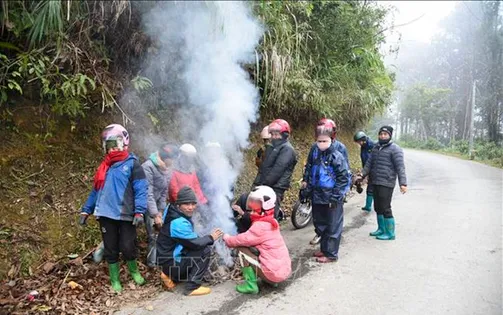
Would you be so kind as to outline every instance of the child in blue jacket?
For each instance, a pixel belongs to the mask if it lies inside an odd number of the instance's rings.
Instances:
[[[136,226],[143,224],[143,217],[147,207],[148,184],[143,169],[136,156],[128,152],[129,134],[123,126],[117,124],[113,124],[106,127],[102,134],[102,144],[106,156],[98,168],[94,178],[93,188],[86,202],[81,211],[80,224],[84,226],[89,215],[94,214],[99,221],[104,245],[104,257],[108,263],[111,284],[114,291],[120,292],[122,288],[119,277],[119,252],[122,252],[123,257],[126,261],[130,273],[133,279],[139,286],[146,282],[139,272],[136,261],[137,256],[136,239]]]

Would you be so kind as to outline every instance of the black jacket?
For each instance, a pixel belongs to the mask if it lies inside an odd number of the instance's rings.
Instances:
[[[210,235],[200,237],[195,233],[191,219],[185,215],[174,205],[170,205],[163,225],[157,239],[157,258],[160,265],[166,264],[173,265],[175,262],[180,263],[181,259],[191,250],[200,250],[207,246],[212,245],[214,241]]]
[[[407,186],[407,182],[405,168],[403,150],[396,144],[391,142],[384,145],[376,145],[373,149],[369,158],[366,163],[362,173],[365,178],[368,174],[373,185],[378,185],[385,186],[390,188],[394,188],[398,176],[399,186]]]
[[[295,167],[297,163],[297,155],[293,147],[288,140],[283,140],[277,145],[272,147],[267,153],[265,158],[260,167],[256,178],[254,182],[254,186],[265,185],[277,190],[287,190],[290,186],[291,178]]]

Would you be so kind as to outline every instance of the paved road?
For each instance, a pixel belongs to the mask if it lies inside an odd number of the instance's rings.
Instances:
[[[275,290],[266,288],[257,296],[241,296],[234,291],[234,283],[228,283],[217,286],[211,295],[202,297],[185,297],[179,294],[162,293],[152,301],[145,301],[137,308],[124,308],[120,314],[292,314],[502,314],[502,188],[503,174],[501,170],[476,163],[425,152],[406,150],[406,164],[409,181],[409,193],[401,195],[396,191],[392,204],[397,224],[397,239],[393,241],[379,241],[367,235],[375,227],[375,213],[368,215],[359,210],[364,196],[355,197],[345,207],[345,233],[338,263],[320,266],[308,259],[315,249],[307,244],[313,234],[312,227],[302,230],[294,231],[288,226],[283,230],[294,261],[294,267],[297,271],[292,281]],[[146,304],[155,307],[153,312],[145,310]]]

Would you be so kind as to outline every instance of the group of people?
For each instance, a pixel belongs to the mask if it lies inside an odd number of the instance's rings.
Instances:
[[[265,146],[257,154],[256,163],[258,171],[250,192],[240,196],[232,206],[238,234],[230,235],[216,227],[207,235],[198,235],[193,222],[193,214],[207,216],[210,201],[205,192],[208,188],[204,176],[196,168],[197,149],[190,144],[176,145],[164,144],[141,165],[136,156],[128,151],[130,140],[129,134],[123,126],[116,124],[108,125],[102,133],[102,144],[105,155],[95,174],[92,190],[80,213],[80,224],[84,225],[92,213],[99,221],[104,247],[104,257],[108,264],[111,287],[116,292],[121,292],[119,253],[125,259],[130,275],[137,285],[146,283],[137,266],[136,228],[142,224],[146,225],[149,247],[147,259],[149,267],[161,267],[160,277],[166,289],[173,290],[179,282],[185,282],[184,293],[190,296],[210,294],[210,288],[201,285],[209,265],[212,245],[216,242],[223,242],[237,256],[242,267],[244,282],[235,288],[239,293],[254,294],[259,292],[258,279],[273,286],[289,278],[291,271],[291,259],[278,222],[285,218],[280,206],[285,192],[289,189],[294,169],[297,163],[297,154],[289,141],[291,129],[286,120],[276,119],[261,131]],[[305,167],[299,198],[311,200],[316,235],[311,244],[320,243],[320,250],[313,253],[319,263],[337,262],[342,232],[344,198],[350,187],[351,175],[346,147],[336,137],[336,125],[332,120],[323,118],[315,127],[315,144],[311,147]],[[394,184],[398,175],[402,192],[406,191],[405,170],[403,164],[403,153],[397,145],[391,142],[392,128],[386,125],[379,131],[379,144],[374,146],[370,139],[362,132],[357,133],[354,140],[362,146],[363,171],[358,180],[370,176],[365,210],[370,210],[373,197],[378,220],[378,230],[370,234],[380,239],[394,239],[394,221],[390,205]]]

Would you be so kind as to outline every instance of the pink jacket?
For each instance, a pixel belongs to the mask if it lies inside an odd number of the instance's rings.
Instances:
[[[251,226],[249,230],[244,233],[239,234],[235,236],[224,235],[224,241],[228,247],[255,247],[260,251],[259,260],[262,271],[269,281],[277,283],[285,280],[291,275],[291,261],[288,250],[285,244],[279,228],[274,230],[269,222],[256,221]]]

